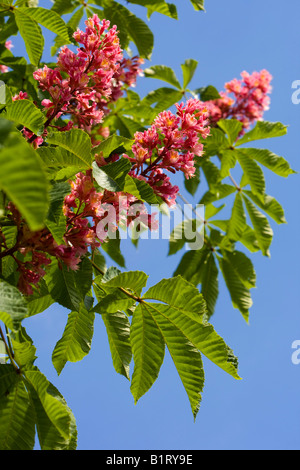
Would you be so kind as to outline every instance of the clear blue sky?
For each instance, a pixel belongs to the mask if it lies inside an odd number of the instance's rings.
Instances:
[[[48,312],[29,319],[24,323],[38,350],[39,358],[36,363],[41,370],[64,395],[76,418],[79,432],[78,450],[171,449],[203,450],[218,449],[300,449],[300,366],[293,365],[291,359],[293,341],[300,340],[299,249],[299,183],[297,174],[287,180],[267,172],[267,193],[279,200],[285,209],[288,224],[279,226],[272,224],[275,233],[270,260],[256,253],[252,258],[256,267],[258,288],[252,291],[254,305],[251,310],[250,325],[246,324],[239,312],[233,308],[227,291],[222,282],[216,312],[211,321],[239,358],[242,381],[237,382],[205,359],[206,383],[201,407],[195,424],[187,398],[174,366],[167,355],[158,380],[147,394],[135,406],[130,391],[130,383],[123,377],[116,374],[113,368],[104,326],[100,317],[96,317],[94,338],[90,354],[80,363],[67,365],[59,378],[51,362],[51,352],[62,335],[68,312],[57,306],[50,308]],[[274,77],[271,108],[265,116],[268,121],[279,121],[290,126],[287,136],[262,143],[264,147],[288,159],[293,169],[300,170],[299,155],[300,105],[291,104],[292,82],[300,79],[299,54],[299,26],[300,4],[298,0],[283,3],[278,0],[253,0],[249,2],[237,0],[206,0],[207,13],[195,13],[188,0],[177,0],[179,22],[157,14],[151,18],[150,25],[155,35],[155,47],[150,65],[163,64],[173,67],[180,75],[180,64],[187,58],[197,59],[199,66],[192,83],[193,88],[212,84],[221,90],[226,81],[239,76],[240,72],[268,69]],[[171,277],[183,252],[177,256],[167,258],[168,244],[166,240],[143,241],[137,251],[128,239],[122,246],[128,270],[143,269],[149,276],[149,284],[154,284],[164,277]],[[140,80],[137,90],[143,95],[153,87],[153,82],[146,78]],[[16,55],[24,54],[22,42],[14,39]],[[200,186],[199,192],[191,202],[197,203],[203,190]],[[136,6],[135,11],[143,15],[143,9]],[[41,0],[40,6],[49,5],[48,1]]]

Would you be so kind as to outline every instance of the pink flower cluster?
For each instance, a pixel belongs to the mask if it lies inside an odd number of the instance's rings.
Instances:
[[[117,101],[123,94],[123,90],[124,86],[129,87],[136,87],[136,81],[138,76],[143,76],[143,71],[141,67],[145,60],[137,56],[132,57],[134,58],[124,58],[120,63],[120,65],[113,78],[112,94],[111,95],[110,101]]]
[[[24,295],[31,295],[33,291],[33,286],[37,286],[40,280],[45,274],[45,268],[50,264],[53,257],[67,266],[70,270],[77,270],[80,263],[89,250],[93,250],[105,243],[117,230],[119,226],[123,228],[132,227],[136,221],[135,230],[138,231],[142,228],[157,229],[157,223],[154,219],[156,214],[148,214],[144,205],[133,196],[125,193],[105,191],[101,193],[96,191],[91,169],[84,173],[78,173],[74,181],[71,181],[71,193],[64,198],[63,212],[66,217],[66,230],[63,237],[64,243],[58,244],[48,229],[32,232],[14,205],[9,203],[9,216],[16,226],[18,234],[18,242],[13,250],[7,248],[4,235],[0,232],[0,241],[7,253],[15,259],[19,275],[18,288]],[[21,254],[23,258],[14,255],[15,251]]]
[[[174,205],[179,188],[171,184],[170,179],[164,171],[165,170],[175,174],[178,171],[182,171],[187,179],[193,177],[195,172],[194,159],[195,155],[200,157],[203,153],[203,146],[199,140],[200,137],[205,138],[209,135],[210,129],[208,123],[208,113],[205,104],[196,99],[190,99],[184,104],[176,104],[177,112],[175,115],[170,111],[165,111],[159,114],[150,128],[143,132],[139,132],[135,133],[135,142],[132,149],[135,158],[131,158],[133,165],[131,172],[131,176],[144,180],[153,188],[154,192],[162,198],[168,205]]]
[[[100,21],[96,14],[85,22],[86,26],[85,33],[79,29],[74,33],[74,39],[82,45],[75,53],[65,46],[60,50],[56,69],[50,69],[45,65],[43,69],[39,69],[33,74],[42,91],[48,92],[50,98],[42,100],[42,104],[47,110],[48,123],[65,113],[71,116],[75,124],[89,132],[92,126],[102,122],[103,111],[98,105],[103,99],[108,98],[112,92],[112,79],[119,67],[120,61],[124,58],[119,43],[116,26],[109,29],[111,23],[106,20]],[[73,125],[71,120],[69,126]]]
[[[220,93],[221,97],[220,99],[205,102],[208,109],[211,126],[215,126],[220,119],[235,119],[240,121],[243,125],[243,132],[251,126],[255,121],[262,119],[265,111],[269,109],[270,99],[268,95],[272,90],[271,83],[272,77],[266,69],[259,72],[255,72],[251,75],[247,72],[241,72],[241,80],[235,79],[225,84],[226,91]]]

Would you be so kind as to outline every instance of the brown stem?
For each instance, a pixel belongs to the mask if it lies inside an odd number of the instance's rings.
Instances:
[[[11,362],[11,363],[17,371],[19,371],[19,367],[18,366],[15,362],[13,357],[13,353],[10,349],[6,341],[6,339],[1,327],[0,325],[0,336],[5,346],[5,351],[6,349],[7,355],[8,355]]]

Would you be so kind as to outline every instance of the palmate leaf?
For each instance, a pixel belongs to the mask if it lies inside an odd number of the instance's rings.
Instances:
[[[144,273],[140,271],[131,271],[133,272],[116,273],[116,276],[100,277],[96,278],[94,287],[98,303],[93,310],[101,314],[107,333],[113,364],[116,372],[124,376],[129,380],[129,365],[131,361],[132,355],[130,339],[130,324],[127,315],[120,310],[126,310],[135,304],[135,300],[126,294],[122,289],[125,289],[138,297],[147,282],[148,276]]]
[[[201,399],[201,394],[204,384],[204,374],[201,356],[201,352],[220,367],[238,379],[237,370],[228,359],[227,348],[222,339],[214,332],[213,327],[205,322],[203,318],[206,312],[206,307],[203,297],[194,286],[179,276],[171,279],[164,279],[145,293],[140,303],[134,312],[131,333],[133,356],[135,364],[131,389],[136,402],[148,390],[157,378],[164,356],[164,344],[167,346],[188,396],[194,417],[197,415]],[[157,302],[147,302],[149,300]]]

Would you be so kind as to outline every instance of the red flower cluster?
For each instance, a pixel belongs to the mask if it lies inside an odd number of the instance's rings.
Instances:
[[[256,120],[261,120],[265,111],[269,109],[270,99],[268,95],[272,89],[271,84],[272,77],[266,69],[259,72],[255,72],[251,75],[247,72],[241,72],[242,80],[235,79],[225,84],[226,91],[220,93],[221,97],[220,99],[205,102],[208,109],[210,122],[213,127],[221,119],[235,119],[240,121],[243,125],[243,132],[251,126]]]
[[[170,111],[165,111],[159,114],[150,128],[143,132],[137,132],[135,135],[135,142],[132,148],[134,156],[131,160],[133,164],[131,175],[150,184],[156,194],[160,196],[168,205],[174,205],[179,188],[171,184],[170,179],[164,172],[164,170],[174,173],[178,171],[182,171],[187,179],[192,177],[195,172],[194,159],[195,155],[200,156],[203,154],[203,146],[199,140],[200,137],[205,138],[209,135],[210,129],[208,123],[208,113],[205,104],[196,99],[190,99],[184,104],[176,104],[177,112],[175,115]],[[147,164],[146,168],[143,167]]]
[[[39,83],[39,87],[50,94],[50,99],[44,99],[41,104],[48,109],[47,114],[49,123],[64,113],[70,115],[77,126],[89,132],[92,126],[101,122],[103,115],[102,108],[98,106],[104,98],[108,98],[112,92],[112,79],[118,69],[123,56],[119,43],[116,26],[109,29],[110,22],[106,20],[100,21],[96,14],[85,22],[86,26],[85,33],[79,29],[74,33],[74,39],[83,46],[78,48],[76,54],[65,46],[60,50],[56,69],[51,69],[46,66],[33,73],[34,77]],[[71,120],[70,126],[74,125]]]

